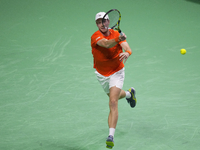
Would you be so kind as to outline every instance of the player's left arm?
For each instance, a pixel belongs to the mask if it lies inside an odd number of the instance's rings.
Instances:
[[[126,62],[128,58],[132,53],[132,51],[128,43],[127,42],[123,42],[120,44],[122,48],[123,48],[125,52],[119,54],[120,60],[121,61],[125,60],[124,61],[124,64]]]

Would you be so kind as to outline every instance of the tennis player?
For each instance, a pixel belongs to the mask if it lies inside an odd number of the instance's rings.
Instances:
[[[123,85],[124,81],[124,77],[125,73],[124,64],[132,53],[132,51],[129,45],[126,40],[126,34],[120,35],[117,31],[108,28],[109,24],[109,17],[106,18],[105,26],[102,25],[102,18],[107,13],[103,12],[96,13],[95,19],[98,30],[91,37],[91,43],[92,51],[94,62],[95,73],[99,82],[108,96],[109,98],[109,106],[110,110],[108,118],[109,135],[106,141],[106,148],[112,149],[114,145],[114,134],[118,119],[118,100],[124,98],[125,98],[132,108],[136,105],[135,89],[131,87],[128,91],[122,90]]]

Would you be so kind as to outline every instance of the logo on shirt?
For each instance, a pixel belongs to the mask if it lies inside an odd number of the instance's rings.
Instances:
[[[97,41],[100,37],[97,37],[99,38],[96,38]]]

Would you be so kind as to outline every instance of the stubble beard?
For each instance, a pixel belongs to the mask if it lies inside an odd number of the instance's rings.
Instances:
[[[104,34],[106,34],[108,31],[108,27],[107,29],[105,28],[107,30],[103,31],[100,29],[100,31]]]

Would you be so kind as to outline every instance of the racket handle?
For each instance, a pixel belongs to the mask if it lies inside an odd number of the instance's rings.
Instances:
[[[119,28],[118,32],[119,32],[122,37],[123,33]]]

